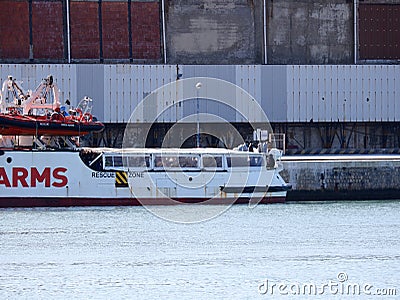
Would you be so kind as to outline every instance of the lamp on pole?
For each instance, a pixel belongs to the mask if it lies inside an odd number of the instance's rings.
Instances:
[[[199,115],[200,111],[199,104],[199,91],[202,86],[202,84],[203,83],[199,82],[195,85],[196,89],[196,106],[197,122],[197,126],[196,143],[196,147],[199,148],[200,148],[200,128]]]

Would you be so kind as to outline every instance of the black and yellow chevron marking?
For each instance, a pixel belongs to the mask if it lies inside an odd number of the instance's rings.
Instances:
[[[118,187],[128,187],[128,176],[126,172],[122,171],[117,171],[115,175],[115,186]]]

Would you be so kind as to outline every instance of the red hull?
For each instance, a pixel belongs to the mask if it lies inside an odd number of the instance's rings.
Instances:
[[[0,198],[0,208],[31,207],[62,207],[85,206],[131,206],[154,205],[171,205],[171,199],[161,199],[163,198],[153,199],[149,198],[140,200],[133,198],[75,198],[59,197],[49,198],[31,197],[27,198],[19,197],[13,197],[11,198]],[[228,198],[215,198],[210,201],[209,199],[190,198],[178,199],[176,204],[188,203],[199,204],[203,202],[208,205],[213,205],[230,204],[234,201],[234,204],[249,204],[249,198],[240,198],[235,200]],[[285,197],[266,197],[268,198],[263,198],[260,204],[280,203],[285,203]]]
[[[98,132],[104,130],[104,125],[100,122],[80,122],[76,120],[58,119],[53,119],[42,116],[37,117],[31,116],[7,114],[0,114],[0,135],[23,135],[36,136],[40,135],[63,136],[80,136],[85,135],[91,132]]]

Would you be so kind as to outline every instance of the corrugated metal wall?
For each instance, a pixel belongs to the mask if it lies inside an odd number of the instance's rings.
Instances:
[[[400,117],[400,66],[388,65],[358,66],[339,66],[335,65],[329,66],[287,66],[287,118],[288,122],[331,121],[398,121]]]
[[[3,82],[10,74],[22,82],[25,89],[34,89],[46,75],[52,74],[61,91],[61,100],[70,99],[75,106],[82,97],[87,96],[94,98],[94,114],[101,120],[108,123],[126,123],[133,110],[144,97],[165,84],[175,81],[178,75],[183,79],[193,77],[212,77],[222,79],[237,85],[250,93],[263,109],[271,122],[317,122],[348,121],[355,122],[400,121],[400,65],[365,65],[361,66],[347,65],[295,65],[283,66],[257,65],[215,66],[185,65],[181,66],[169,65],[132,65],[128,64],[110,65],[24,64],[0,64],[0,78]],[[214,113],[229,121],[236,122],[245,121],[241,115],[214,102],[202,103],[202,110]],[[175,122],[181,118],[196,112],[195,104],[190,101],[176,109],[170,109],[160,118],[159,122]],[[160,103],[152,103],[164,107],[176,99],[176,95],[164,94]],[[246,111],[246,107],[239,96],[236,100],[237,107]],[[260,112],[247,111],[248,117],[256,119]],[[143,112],[144,118],[153,108],[146,105]]]

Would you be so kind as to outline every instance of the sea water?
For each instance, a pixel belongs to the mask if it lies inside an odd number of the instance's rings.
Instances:
[[[359,299],[380,298],[400,298],[400,201],[359,202],[292,203],[271,205],[259,205],[253,208],[243,205],[237,205],[210,220],[193,224],[181,224],[172,222],[156,216],[142,207],[6,209],[0,210],[0,299],[267,299],[275,296],[284,299],[337,299],[352,297],[355,293]],[[177,214],[193,213],[193,207],[172,206],[162,208],[170,213]],[[213,209],[208,206],[195,206],[196,211]]]

